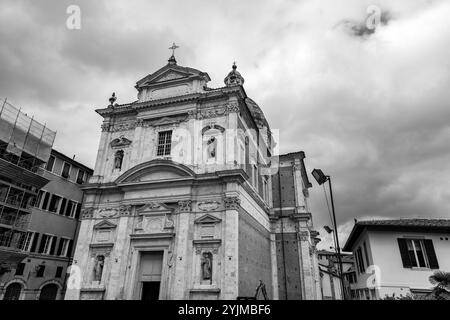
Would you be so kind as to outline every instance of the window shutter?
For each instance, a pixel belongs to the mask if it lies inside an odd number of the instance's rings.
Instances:
[[[54,254],[57,240],[57,239],[56,235],[55,237],[53,237],[51,246],[49,254],[52,255]]]
[[[398,243],[400,251],[401,257],[403,263],[403,267],[406,268],[411,268],[412,266],[408,252],[407,244],[406,239],[398,238]]]
[[[34,235],[33,240],[32,246],[31,247],[30,252],[35,252],[36,250],[37,245],[39,238],[39,236],[40,234],[36,232]]]
[[[430,266],[431,269],[439,269],[439,266],[435,252],[433,243],[431,239],[425,239],[424,242],[424,244],[426,252]]]

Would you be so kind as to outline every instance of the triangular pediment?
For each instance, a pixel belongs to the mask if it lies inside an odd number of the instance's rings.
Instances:
[[[156,202],[148,202],[138,209],[137,210],[138,214],[152,214],[157,213],[161,214],[166,213],[171,213],[174,209],[170,208],[164,204]]]
[[[185,78],[186,78],[193,74],[192,73],[178,72],[180,71],[171,70],[167,70],[167,71],[151,80],[148,81],[149,83],[160,82],[168,81],[173,80]]]
[[[117,225],[107,220],[102,220],[102,221],[94,225],[94,229],[112,229],[117,227]]]
[[[209,214],[206,214],[198,218],[193,222],[196,224],[211,224],[220,223],[222,220],[218,218]]]
[[[211,81],[208,74],[192,68],[184,67],[174,64],[169,64],[153,73],[148,75],[137,82],[136,88],[146,87],[159,84],[165,82],[178,81],[182,79],[188,80],[192,78],[196,78],[200,77],[207,81]]]

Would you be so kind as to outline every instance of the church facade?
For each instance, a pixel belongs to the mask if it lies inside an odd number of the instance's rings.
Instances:
[[[243,87],[244,80],[235,66],[225,79],[225,87],[213,89],[206,86],[210,79],[207,73],[191,68],[179,66],[173,54],[165,66],[137,82],[138,100],[127,104],[117,104],[114,93],[107,108],[95,110],[104,118],[94,174],[83,188],[85,193],[80,230],[65,299],[130,299],[141,300],[164,299],[236,299],[240,297],[253,297],[273,299],[320,299],[319,274],[316,251],[317,234],[314,230],[308,204],[308,190],[311,186],[305,170],[303,152],[275,156],[277,146],[267,120],[258,105],[247,96]]]

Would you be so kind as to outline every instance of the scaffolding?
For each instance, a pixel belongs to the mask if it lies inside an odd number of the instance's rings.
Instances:
[[[39,170],[49,159],[56,133],[27,115],[4,99],[0,103],[0,273],[21,261],[27,255],[24,251],[27,237],[27,232],[31,214],[31,207],[37,202],[37,191],[50,181],[40,174]]]
[[[27,115],[9,103],[4,98],[0,111],[0,157],[19,166],[27,169],[36,172],[38,167],[43,163],[47,162],[51,152],[56,133]]]

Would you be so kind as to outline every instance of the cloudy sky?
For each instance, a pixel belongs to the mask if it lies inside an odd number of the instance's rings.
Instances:
[[[356,217],[450,217],[450,1],[414,0],[383,1],[379,0],[336,0],[172,1],[88,1],[0,0],[0,95],[58,132],[54,147],[93,168],[100,134],[101,117],[94,112],[94,108],[105,107],[112,92],[116,92],[120,104],[136,99],[135,82],[165,65],[170,54],[168,47],[175,41],[180,47],[176,53],[178,64],[208,72],[211,78],[210,87],[220,87],[234,60],[245,79],[245,90],[262,108],[272,128],[281,128],[281,152],[305,151],[308,173],[316,166],[331,175],[342,244]],[[314,182],[311,191],[311,209],[316,227],[323,234],[322,225],[331,225],[323,189]],[[69,5],[78,5],[81,10],[81,30],[69,30],[66,25]],[[380,9],[381,18],[370,9],[371,4]],[[322,247],[330,246],[326,236]]]

